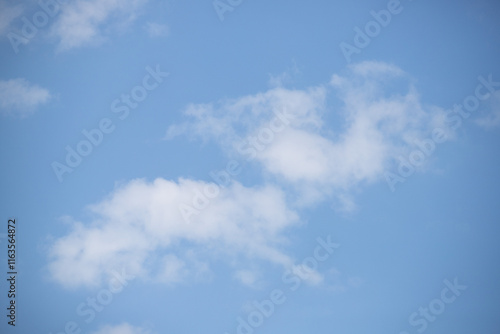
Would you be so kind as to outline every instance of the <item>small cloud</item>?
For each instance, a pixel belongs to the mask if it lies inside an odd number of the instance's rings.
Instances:
[[[364,280],[358,276],[354,276],[346,278],[344,276],[338,269],[332,267],[328,271],[326,275],[325,283],[326,285],[326,289],[331,292],[337,293],[341,293],[345,292],[349,289],[354,289],[359,287],[364,284]]]
[[[185,262],[180,259],[176,256],[171,254],[167,254],[163,259],[163,267],[159,277],[157,278],[163,283],[170,284],[183,282],[182,281],[187,272]]]
[[[150,37],[154,38],[155,37],[165,37],[169,35],[169,27],[166,25],[153,22],[148,22],[145,27]]]
[[[353,213],[357,208],[357,206],[351,194],[340,194],[338,195],[337,196],[337,202],[334,203],[334,209],[342,213],[346,214]]]
[[[488,110],[488,114],[476,120],[476,124],[483,128],[487,130],[491,130],[492,129],[500,126],[500,93],[498,90],[490,99],[488,102],[489,105],[487,109]]]
[[[258,281],[260,277],[258,276],[260,276],[256,271],[248,270],[240,270],[236,272],[235,271],[234,277],[244,285],[253,288],[258,288]]]
[[[294,265],[291,269],[292,272],[296,275],[302,280],[306,282],[307,284],[316,286],[323,282],[324,278],[319,272],[311,268],[304,264],[300,264],[298,265]]]
[[[182,125],[181,125],[176,124],[172,125],[168,128],[164,137],[163,136],[163,140],[171,140],[178,136],[179,136],[186,133],[187,127],[187,125],[186,124]]]
[[[63,7],[59,16],[52,29],[51,34],[59,40],[58,51],[66,51],[75,48],[91,45],[97,45],[106,39],[109,31],[121,30],[135,20],[137,15],[137,11],[147,0],[125,0],[121,1],[109,0],[78,0],[69,3]]]
[[[371,76],[381,76],[379,75],[388,76],[400,76],[406,74],[400,68],[394,65],[382,62],[370,61],[363,62],[350,65],[349,66],[353,73],[364,77]]]
[[[151,331],[145,328],[137,327],[131,325],[127,323],[122,323],[122,324],[114,326],[108,325],[102,327],[97,331],[92,332],[91,334],[151,334]]]
[[[26,80],[22,78],[18,78],[5,81],[0,80],[0,109],[5,113],[13,113],[18,114],[22,117],[25,117],[34,112],[34,111],[38,106],[47,102],[51,97],[49,91],[36,85],[32,85]]]

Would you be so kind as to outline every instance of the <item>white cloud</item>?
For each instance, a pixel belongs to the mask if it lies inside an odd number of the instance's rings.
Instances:
[[[244,136],[257,130],[275,116],[273,111],[283,111],[297,119],[304,125],[320,125],[319,111],[324,109],[326,91],[324,87],[316,87],[306,90],[290,90],[278,87],[265,92],[230,100],[221,101],[217,103],[199,104],[190,104],[183,113],[191,119],[183,124],[169,126],[165,139],[171,139],[178,135],[185,134],[192,136],[199,136],[204,139],[217,138],[220,144],[234,148],[234,140],[240,140]]]
[[[189,105],[183,113],[190,119],[182,124],[168,127],[166,139],[170,139],[182,133],[207,139],[213,138],[231,154],[240,154],[241,158],[255,159],[263,166],[264,175],[274,175],[280,180],[297,188],[298,202],[304,204],[313,203],[333,195],[346,205],[347,212],[356,206],[347,194],[360,185],[381,180],[385,171],[393,164],[397,156],[415,147],[415,140],[424,138],[436,127],[446,128],[444,121],[444,110],[436,107],[423,105],[416,90],[411,83],[411,79],[400,69],[392,65],[378,62],[365,62],[350,66],[345,76],[333,75],[330,83],[302,90],[291,90],[280,87],[270,89],[266,92],[214,103]],[[289,115],[290,124],[270,139],[260,140],[261,148],[247,140],[244,146],[239,145],[243,138],[257,138],[277,110]],[[324,117],[333,117],[340,120],[333,127],[325,128]]]
[[[125,267],[130,274],[146,280],[173,284],[194,279],[209,270],[209,262],[215,257],[225,258],[236,266],[242,258],[250,262],[261,260],[288,267],[294,263],[280,248],[287,242],[283,232],[298,221],[297,215],[287,208],[284,192],[272,186],[246,188],[235,182],[225,188],[221,188],[218,196],[211,199],[207,207],[191,217],[189,224],[185,222],[179,210],[181,204],[191,204],[198,191],[204,192],[208,184],[203,182],[182,179],[177,182],[160,179],[150,183],[143,180],[135,180],[116,190],[105,200],[88,208],[94,217],[89,224],[74,222],[70,233],[56,240],[50,250],[50,262],[48,268],[52,278],[67,287],[100,285],[111,270]]]
[[[260,276],[258,272],[254,270],[239,270],[235,272],[234,277],[243,284],[249,287],[256,288],[260,287],[259,286],[258,281],[259,283]]]
[[[79,47],[98,44],[102,42],[111,31],[122,29],[135,20],[138,10],[147,0],[77,0],[62,7],[61,12],[53,26],[51,34],[59,40],[58,50],[63,51]]]
[[[500,126],[500,92],[497,90],[487,102],[488,106],[486,109],[488,114],[479,118],[475,121],[478,125],[484,128],[489,130]]]
[[[114,326],[110,325],[107,325],[102,327],[98,330],[91,333],[92,334],[150,334],[151,332],[147,329],[133,326],[127,323],[122,323],[122,324]]]
[[[355,74],[363,77],[367,77],[372,76],[380,80],[380,76],[385,77],[390,76],[388,77],[395,76],[401,76],[405,74],[400,68],[391,64],[380,62],[367,61],[356,64],[349,65],[350,70]]]
[[[28,81],[22,78],[21,78],[4,81],[0,80],[0,109],[5,113],[13,113],[18,114],[22,117],[26,116],[33,112],[36,108],[38,106],[47,102],[51,96],[48,90],[35,85],[30,84]]]
[[[176,256],[172,254],[167,255],[162,258],[161,269],[158,279],[162,282],[167,283],[178,283],[182,281],[188,271],[185,269],[186,265],[184,261],[180,259]]]
[[[24,10],[22,5],[18,4],[10,6],[7,1],[0,1],[0,35],[6,35],[11,25],[12,21],[19,17],[23,12]]]
[[[146,30],[148,33],[150,37],[163,37],[168,36],[169,32],[169,27],[166,25],[153,22],[148,22],[146,25]]]

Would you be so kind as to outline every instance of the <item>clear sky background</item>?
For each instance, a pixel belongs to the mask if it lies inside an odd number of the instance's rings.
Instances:
[[[500,167],[500,2],[491,0],[467,1],[345,1],[133,0],[19,1],[0,0],[0,185],[1,333],[91,333],[95,334],[226,333],[379,333],[497,333],[500,329],[499,305]],[[16,218],[17,236],[16,327],[7,324],[7,219]]]

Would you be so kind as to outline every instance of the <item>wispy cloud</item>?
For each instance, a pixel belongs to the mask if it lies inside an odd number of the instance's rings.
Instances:
[[[189,223],[185,222],[179,209],[181,204],[193,202],[193,196],[208,186],[205,182],[182,179],[177,182],[159,179],[151,183],[143,180],[135,180],[116,190],[106,199],[90,208],[93,218],[89,223],[73,222],[71,230],[68,234],[57,239],[50,250],[49,271],[53,279],[68,287],[99,285],[113,268],[126,267],[129,273],[145,280],[174,284],[183,281],[192,281],[209,270],[209,263],[215,257],[225,258],[239,270],[239,265],[262,260],[284,266],[292,266],[294,261],[280,249],[287,243],[283,232],[298,222],[297,215],[287,207],[284,192],[272,186],[248,188],[236,183],[220,190],[220,194],[211,200],[208,206],[198,215],[193,215]]]
[[[79,0],[69,3],[63,7],[61,13],[52,28],[51,34],[59,40],[58,50],[63,51],[84,46],[95,45],[103,42],[110,33],[118,31],[135,20],[139,9],[147,0]]]
[[[350,290],[348,289],[356,288],[364,284],[363,279],[357,276],[348,277],[344,277],[344,276],[340,271],[333,267],[326,272],[325,277],[325,281],[324,285],[325,289],[331,292],[341,293]]]
[[[272,87],[281,87],[291,83],[293,83],[294,79],[299,75],[300,75],[300,71],[295,60],[293,60],[291,66],[289,67],[283,72],[277,75],[272,75],[272,73],[269,77],[269,86]]]
[[[47,102],[51,97],[51,95],[47,89],[31,84],[26,80],[22,78],[18,78],[5,81],[0,81],[0,108],[4,114],[16,114],[22,117],[24,117],[34,112],[38,106]]]
[[[291,118],[290,125],[275,137],[254,159],[262,165],[263,173],[276,176],[278,180],[296,187],[298,202],[303,204],[314,203],[332,195],[346,204],[346,211],[355,208],[355,203],[349,198],[349,192],[360,185],[381,180],[384,172],[394,161],[398,155],[406,152],[430,131],[438,126],[447,127],[444,123],[444,110],[437,107],[423,105],[410,77],[396,66],[379,62],[366,62],[350,66],[344,75],[335,74],[329,83],[301,90],[293,90],[280,87],[273,88],[265,92],[212,103],[189,105],[184,111],[187,122],[168,127],[166,139],[170,139],[181,134],[215,140],[230,154],[244,156],[250,154],[252,148],[241,144],[243,138],[256,137],[258,129],[273,116],[276,110],[281,110]],[[327,117],[339,119],[335,127],[326,128],[323,121]]]
[[[241,282],[244,285],[253,288],[258,288],[262,285],[259,284],[261,278],[259,272],[256,270],[239,270],[234,273],[234,278]]]
[[[169,35],[169,28],[166,24],[162,24],[154,22],[148,22],[145,27],[150,37],[164,37]]]
[[[131,325],[127,323],[121,323],[123,324],[115,325],[107,325],[102,327],[98,330],[91,333],[92,334],[152,334],[152,332],[148,329],[140,327],[136,327]]]

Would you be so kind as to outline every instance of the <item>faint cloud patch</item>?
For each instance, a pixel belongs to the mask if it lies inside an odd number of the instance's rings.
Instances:
[[[260,275],[257,271],[253,270],[237,270],[239,271],[235,272],[234,277],[235,278],[241,283],[246,286],[257,289],[261,287],[260,281]]]
[[[363,285],[364,281],[359,277],[355,276],[347,278],[342,277],[342,273],[336,268],[332,268],[325,274],[325,285],[327,290],[331,292],[338,293],[346,292],[349,288],[357,288]]]
[[[166,24],[162,24],[153,22],[148,22],[145,27],[146,30],[149,36],[153,38],[158,37],[164,37],[168,36],[170,32],[169,28]]]
[[[477,119],[476,124],[488,130],[499,127],[500,125],[500,91],[496,91],[493,95],[489,101],[488,99],[487,115]]]
[[[107,325],[102,327],[98,330],[91,333],[92,334],[153,334],[149,329],[141,327],[136,327],[131,325],[127,323],[123,323],[118,325],[113,326],[111,325]]]
[[[50,92],[46,89],[36,85],[30,84],[26,79],[20,78],[4,81],[0,80],[0,108],[4,114],[16,114],[21,117],[25,117],[33,113],[39,105],[48,102],[51,97]]]

